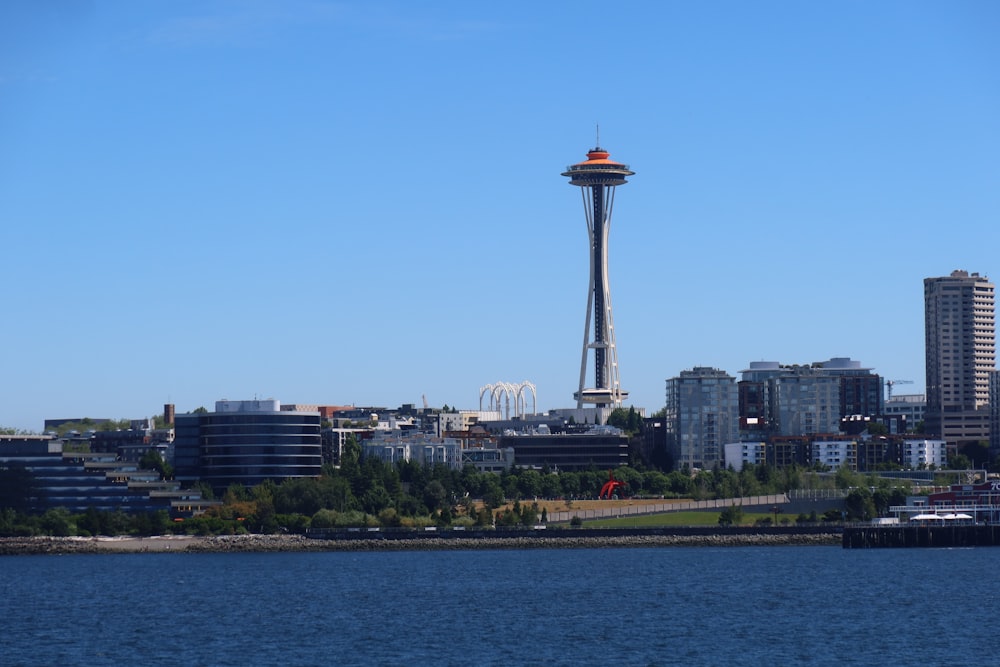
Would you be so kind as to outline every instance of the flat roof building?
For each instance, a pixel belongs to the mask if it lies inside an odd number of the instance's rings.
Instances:
[[[681,372],[679,376],[666,380],[666,401],[664,419],[668,449],[675,468],[711,468],[717,465],[724,465],[725,453],[724,446],[739,440],[739,410],[738,391],[735,378],[718,369],[706,367],[697,367]]]
[[[319,411],[282,411],[279,400],[269,399],[248,401],[217,401],[215,412],[179,414],[175,418],[174,465],[177,478],[190,481],[201,480],[210,484],[218,494],[233,484],[255,486],[267,480],[277,481],[298,477],[317,477],[321,474],[323,461]]]
[[[990,375],[995,369],[995,331],[994,286],[985,276],[958,270],[947,276],[924,279],[926,394],[925,432],[958,445],[988,440],[990,436],[989,391]]]

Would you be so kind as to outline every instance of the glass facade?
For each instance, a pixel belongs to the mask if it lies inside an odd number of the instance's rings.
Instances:
[[[512,448],[516,465],[530,467],[547,467],[563,471],[576,471],[594,468],[601,469],[611,469],[628,464],[628,437],[618,432],[596,432],[580,434],[533,434],[500,436],[498,444],[499,449]]]
[[[686,467],[705,469],[724,464],[724,445],[739,440],[739,394],[735,378],[720,370],[712,368],[697,367],[689,371],[682,371],[680,376],[667,380],[665,419],[668,447],[676,469]]]
[[[235,482],[250,487],[268,480],[278,481],[294,477],[318,477],[322,469],[322,445],[319,413],[283,411],[273,412],[239,411],[218,411],[213,413],[176,415],[175,472],[179,479],[206,481],[218,494]]]

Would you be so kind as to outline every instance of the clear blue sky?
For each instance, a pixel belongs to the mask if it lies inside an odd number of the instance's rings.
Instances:
[[[622,382],[637,407],[662,408],[665,379],[695,365],[717,366],[735,375],[756,359],[803,363],[850,355],[889,379],[913,380],[899,392],[920,392],[924,384],[922,279],[962,268],[1000,279],[1000,2],[547,2],[103,1],[8,0],[0,5],[0,284],[3,308],[0,425],[39,430],[45,417],[148,417],[171,401],[183,412],[222,398],[274,397],[286,402],[396,406],[407,403],[477,408],[480,386],[496,381],[534,381],[540,409],[574,406],[586,301],[587,241],[580,195],[559,173],[585,157],[600,123],[600,144],[637,173],[618,193],[610,241],[610,273]]]

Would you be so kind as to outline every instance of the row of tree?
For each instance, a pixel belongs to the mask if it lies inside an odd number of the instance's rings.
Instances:
[[[388,464],[374,458],[361,459],[359,446],[352,440],[346,445],[340,468],[326,467],[319,478],[293,478],[280,483],[266,482],[250,489],[236,484],[218,493],[222,504],[200,517],[189,519],[175,529],[198,533],[302,531],[309,527],[324,528],[351,525],[388,526],[526,524],[543,518],[531,503],[540,498],[575,500],[596,497],[609,478],[608,470],[563,471],[514,469],[499,474],[479,472],[471,466],[457,471],[442,465],[429,467],[411,462]],[[884,497],[891,492],[886,483],[842,468],[832,474],[794,466],[779,469],[765,465],[748,465],[738,472],[731,469],[704,470],[693,474],[682,471],[664,473],[658,470],[623,466],[610,473],[624,484],[623,495],[649,497],[705,499],[742,497],[783,493],[796,489],[872,489],[852,500],[851,515],[860,518],[874,515],[890,504]],[[34,519],[22,521],[22,531],[53,531],[52,522],[58,520],[61,531],[97,534],[171,529],[162,516],[142,521],[116,516],[99,520],[91,512],[84,516],[65,513],[51,516],[47,524]],[[0,468],[0,506],[24,515],[29,508],[24,494],[32,482],[23,467]],[[171,469],[154,453],[143,464],[169,478]],[[210,487],[200,485],[206,499],[216,496]],[[506,505],[518,501],[517,511]],[[8,514],[7,531],[12,520]]]

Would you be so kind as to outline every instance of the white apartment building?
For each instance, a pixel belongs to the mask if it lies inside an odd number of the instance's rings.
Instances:
[[[943,468],[947,467],[947,442],[943,440],[904,440],[903,447],[903,464],[905,468],[917,469],[934,467]]]
[[[812,443],[812,460],[814,464],[821,464],[834,470],[845,466],[852,470],[857,470],[857,442],[853,440],[817,440]]]
[[[728,443],[724,445],[725,459],[724,463],[727,468],[731,467],[737,472],[741,471],[746,464],[759,465],[765,463],[766,449],[766,443],[761,441],[757,442],[738,442]]]

